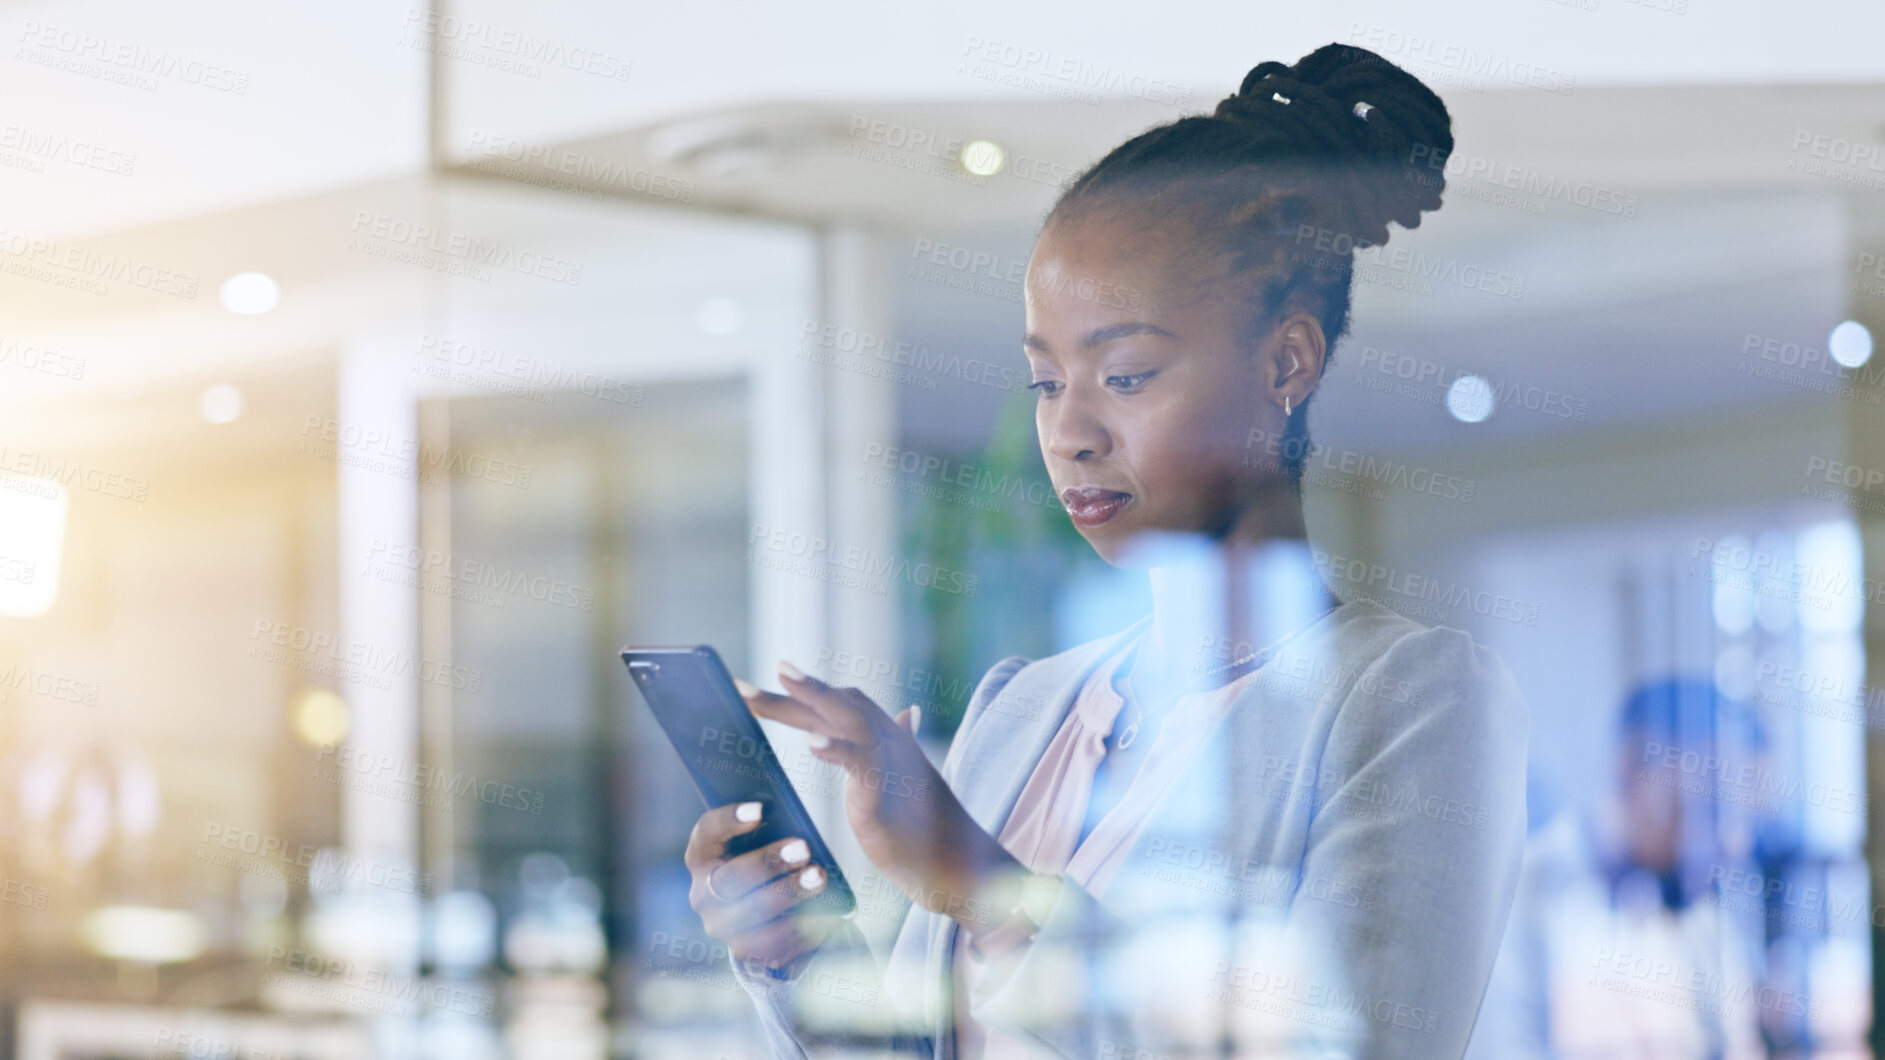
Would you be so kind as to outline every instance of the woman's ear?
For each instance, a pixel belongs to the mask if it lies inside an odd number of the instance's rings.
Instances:
[[[1313,315],[1297,311],[1284,318],[1273,332],[1274,351],[1271,361],[1275,367],[1272,385],[1272,400],[1280,406],[1287,399],[1291,407],[1300,407],[1319,382],[1325,362],[1326,340],[1320,324]]]

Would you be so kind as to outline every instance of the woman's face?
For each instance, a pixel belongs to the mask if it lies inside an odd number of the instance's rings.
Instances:
[[[1051,224],[1036,244],[1027,272],[1025,352],[1036,388],[1038,438],[1052,485],[1081,533],[1102,557],[1118,566],[1139,565],[1126,557],[1133,539],[1151,530],[1225,536],[1251,517],[1253,505],[1278,483],[1285,396],[1297,407],[1317,382],[1323,359],[1322,332],[1312,316],[1293,313],[1251,347],[1239,330],[1246,317],[1244,286],[1180,224],[1159,227],[1128,216]]]

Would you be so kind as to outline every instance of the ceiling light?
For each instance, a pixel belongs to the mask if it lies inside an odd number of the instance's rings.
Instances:
[[[200,410],[205,419],[212,424],[222,424],[232,422],[241,416],[244,404],[241,392],[235,386],[225,383],[220,383],[209,387],[202,394],[200,400]]]
[[[1001,172],[1005,164],[1006,158],[1005,151],[998,145],[988,140],[976,140],[965,145],[960,152],[959,162],[963,170],[972,175],[979,176],[991,176]]]
[[[331,748],[340,745],[350,731],[350,712],[345,702],[338,694],[326,689],[313,688],[304,692],[293,705],[292,724],[297,736],[305,743],[318,748]]]
[[[199,956],[206,947],[206,933],[202,919],[194,913],[144,906],[119,905],[99,908],[86,915],[81,924],[81,935],[88,948],[99,955],[114,959],[154,964],[187,961]]]
[[[275,308],[279,301],[281,290],[279,284],[268,275],[258,272],[248,272],[235,275],[225,280],[220,289],[220,300],[225,309],[235,314],[250,315],[265,313]]]
[[[56,600],[68,503],[66,488],[56,481],[0,474],[0,615],[34,616],[48,613]]]
[[[803,130],[776,126],[744,114],[685,120],[664,125],[649,133],[644,148],[655,162],[664,166],[688,168],[709,178],[735,177],[774,170],[807,139]]]
[[[1495,400],[1493,389],[1485,379],[1476,375],[1463,375],[1452,383],[1446,394],[1446,407],[1453,417],[1463,423],[1480,423],[1494,412]]]
[[[1831,332],[1828,343],[1828,352],[1837,363],[1848,368],[1855,368],[1864,365],[1869,359],[1873,351],[1872,337],[1868,329],[1858,321],[1848,320],[1836,326]]]

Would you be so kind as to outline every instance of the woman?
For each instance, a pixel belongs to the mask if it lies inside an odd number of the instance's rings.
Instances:
[[[1037,429],[1046,467],[1078,530],[1109,563],[1150,569],[1155,611],[1126,631],[1038,661],[1003,659],[979,683],[939,774],[915,742],[916,708],[892,718],[865,696],[779,666],[784,695],[741,686],[754,713],[810,732],[814,754],[847,770],[846,814],[870,860],[915,903],[881,972],[852,924],[793,911],[826,881],[792,840],[727,859],[726,840],[757,825],[758,805],[722,806],[702,816],[687,849],[694,909],[730,950],[780,1056],[823,1055],[860,1029],[894,1028],[917,1055],[1129,1057],[1256,1055],[1458,1057],[1467,1043],[1513,892],[1523,835],[1524,706],[1502,663],[1458,630],[1425,628],[1369,601],[1331,601],[1309,558],[1299,486],[1309,404],[1347,322],[1355,247],[1375,245],[1437,206],[1451,125],[1443,103],[1415,78],[1364,49],[1329,44],[1292,66],[1264,62],[1214,112],[1152,129],[1114,150],[1066,190],[1045,223],[1027,270],[1025,350],[1037,393]]]

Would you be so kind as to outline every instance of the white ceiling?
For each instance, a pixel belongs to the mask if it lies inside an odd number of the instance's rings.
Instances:
[[[1197,110],[1229,91],[1257,60],[1295,58],[1332,39],[1367,45],[1460,97],[1516,96],[1515,106],[1534,107],[1608,86],[1847,84],[1885,81],[1885,7],[1869,0],[1783,5],[1766,0],[1597,0],[1596,11],[1548,0],[1445,0],[1410,9],[1391,0],[1256,5],[1184,0],[1153,6],[1054,2],[1026,5],[978,0],[924,7],[843,0],[787,5],[755,0],[698,0],[685,4],[609,4],[586,0],[455,0],[437,38],[441,83],[454,103],[440,130],[446,148],[457,151],[477,132],[549,145],[767,101],[1014,103],[1112,76],[1153,96],[1187,89]],[[2,125],[84,142],[136,159],[129,178],[55,162],[40,174],[0,165],[0,230],[60,236],[102,232],[411,173],[426,159],[427,75],[424,4],[342,0],[288,6],[202,0],[185,5],[109,0],[0,5],[0,97],[9,103]],[[974,76],[973,71],[1026,75],[1039,88],[1014,87]],[[1532,75],[1571,94],[1508,87]],[[1590,141],[1574,136],[1561,149],[1581,158]],[[1731,110],[1709,118],[1733,131]],[[1554,121],[1535,128],[1556,137]]]
[[[1370,45],[1435,83],[1453,111],[1460,160],[1597,185],[1639,203],[1629,219],[1553,200],[1518,209],[1487,202],[1488,181],[1456,178],[1446,209],[1390,245],[1525,277],[1522,300],[1442,285],[1426,296],[1360,284],[1354,337],[1337,370],[1360,371],[1365,345],[1580,396],[1606,421],[1815,397],[1737,374],[1741,340],[1750,330],[1816,345],[1847,309],[1851,185],[1797,170],[1801,135],[1885,148],[1885,6],[1853,1],[1793,12],[1752,0],[1691,0],[1684,15],[1629,0],[1600,0],[1595,12],[1546,0],[1456,0],[1411,14],[1394,4],[1120,6],[959,4],[923,9],[826,2],[811,8],[735,0],[686,5],[459,3],[440,29],[438,71],[451,103],[439,126],[447,160],[484,168],[443,201],[425,195],[428,71],[416,8],[346,0],[297,11],[216,2],[175,9],[90,1],[4,8],[0,132],[33,160],[0,165],[0,233],[172,269],[203,284],[191,301],[114,283],[103,297],[0,274],[0,333],[87,355],[128,395],[144,380],[202,374],[330,348],[363,313],[437,312],[437,284],[350,247],[362,213],[421,221],[594,261],[581,293],[510,282],[451,296],[455,319],[501,330],[509,318],[559,349],[607,350],[583,337],[625,328],[697,342],[689,306],[706,292],[763,282],[762,273],[718,280],[727,243],[689,239],[700,208],[797,222],[869,224],[902,241],[955,241],[1020,255],[1061,180],[1143,126],[1207,108],[1261,58],[1291,59],[1332,38]],[[1442,442],[1459,426],[1421,403],[1331,386],[1318,413],[1356,447]],[[920,288],[908,320],[926,343],[1013,357],[1014,304]],[[948,175],[947,159],[892,146],[898,128],[944,142],[989,137],[1009,150],[1009,170],[978,184]],[[215,283],[249,267],[279,275],[293,296],[268,318],[230,318],[214,306]],[[1121,97],[1093,103],[1051,98],[1098,73],[1189,95],[1189,104]],[[57,381],[12,373],[0,402],[15,409],[61,395]],[[125,55],[133,67],[177,63],[147,89],[102,77]],[[79,143],[132,162],[128,176],[78,165]],[[1501,416],[1483,429],[1527,433],[1564,427],[1542,416]],[[692,201],[620,191],[654,173]],[[1496,71],[1533,71],[1569,93],[1513,86]],[[491,146],[540,159],[513,165],[488,157]],[[1028,87],[990,82],[976,72],[1027,75]],[[191,82],[245,78],[238,94]],[[492,171],[538,186],[501,191]]]

